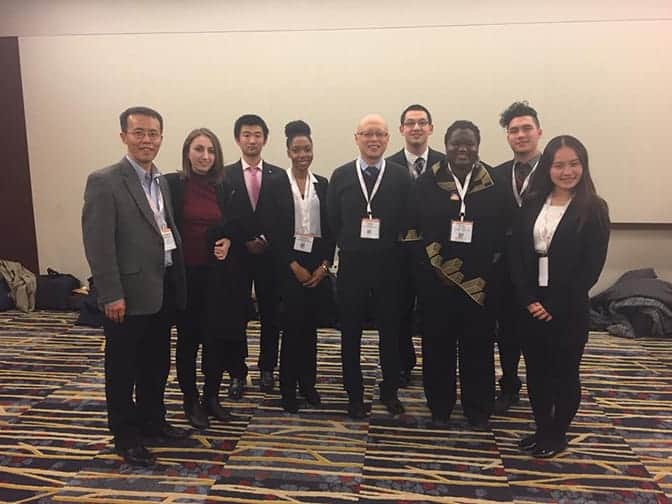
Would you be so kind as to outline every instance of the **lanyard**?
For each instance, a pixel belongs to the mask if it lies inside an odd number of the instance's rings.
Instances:
[[[515,160],[512,169],[512,186],[514,197],[519,207],[523,206],[522,205],[522,196],[527,188],[529,184],[530,180],[540,161],[540,157],[524,180],[520,193],[519,194],[517,188],[515,172],[516,163]]]
[[[300,210],[301,220],[300,227],[306,233],[310,233],[310,199],[312,195],[313,175],[308,170],[306,180],[305,195],[301,195],[300,188],[290,168],[288,173],[295,204],[298,204]]]
[[[455,175],[451,168],[448,162],[448,168],[455,182],[457,191],[460,197],[461,202],[460,207],[460,220],[463,221],[466,213],[466,208],[465,199],[469,186],[472,174],[474,170],[473,165],[467,176],[466,174],[464,185],[460,182],[459,178]]]
[[[361,167],[361,163],[359,159],[357,159],[356,164],[356,168],[358,177],[360,184],[361,189],[366,202],[366,207],[367,213],[369,218],[372,218],[372,211],[371,202],[375,196],[379,188],[385,169],[386,164],[384,158],[382,161],[381,167],[376,181],[372,190],[371,194],[369,196],[367,189],[363,176]]]
[[[160,227],[164,225],[163,211],[164,205],[162,196],[158,182],[158,177],[152,177],[148,188],[144,191],[151,209],[157,221],[157,225],[160,221],[161,225]],[[156,183],[156,203],[152,195],[152,188]],[[143,191],[145,188],[144,183],[143,185]]]

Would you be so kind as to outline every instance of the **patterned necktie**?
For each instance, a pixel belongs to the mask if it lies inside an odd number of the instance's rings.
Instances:
[[[525,180],[532,170],[531,166],[527,163],[520,163],[515,166],[515,180],[518,193],[520,195]]]
[[[256,210],[259,198],[260,190],[260,169],[257,167],[250,167],[249,169],[251,178],[250,191],[250,199],[253,209]]]
[[[376,181],[379,174],[379,169],[374,165],[368,167],[364,170],[365,178],[365,182],[367,189],[369,196],[372,191]]]
[[[415,161],[414,164],[415,178],[418,178],[422,173],[424,169],[425,165],[425,161],[422,157],[418,157]]]

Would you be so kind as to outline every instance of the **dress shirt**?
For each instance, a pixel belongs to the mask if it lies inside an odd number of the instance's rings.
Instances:
[[[565,205],[550,205],[550,196],[543,206],[535,222],[533,230],[534,246],[537,253],[542,255],[546,255],[549,249],[555,232],[571,200],[571,198]]]
[[[315,186],[318,183],[316,177],[309,171],[307,175],[305,193],[301,195],[299,187],[290,168],[287,171],[292,189],[294,204],[294,211],[295,235],[311,235],[317,237],[321,237],[320,201]]]
[[[127,155],[126,158],[134,169],[140,181],[141,185],[150,205],[157,227],[161,230],[168,228],[167,221],[165,215],[165,201],[163,198],[158,180],[161,175],[153,163],[149,172],[142,167],[133,159]],[[172,251],[165,251],[164,260],[165,267],[169,267],[173,265],[172,255]]]
[[[429,153],[429,147],[427,147],[423,153],[419,156],[411,152],[404,148],[404,153],[407,163],[410,174],[413,179],[417,179],[419,175],[415,170],[415,163],[418,157],[423,158],[424,162],[423,173],[427,168]]]
[[[252,173],[251,171],[252,167],[245,159],[241,158],[241,163],[243,170],[244,179],[248,195],[253,208],[256,210],[255,205],[259,201],[255,202],[252,199]],[[261,187],[263,182],[263,160],[260,160],[259,164],[255,167],[258,171],[259,183],[259,191],[261,191]]]

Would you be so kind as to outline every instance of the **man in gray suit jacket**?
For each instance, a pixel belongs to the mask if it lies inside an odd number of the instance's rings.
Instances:
[[[146,107],[132,107],[120,115],[121,140],[127,147],[127,155],[119,162],[92,173],[87,180],[82,217],[83,240],[86,254],[98,293],[99,304],[105,315],[105,384],[109,428],[114,436],[115,451],[129,464],[147,466],[154,462],[154,456],[143,446],[146,439],[180,439],[188,436],[188,431],[171,426],[165,421],[164,391],[170,367],[170,331],[175,310],[184,308],[186,292],[181,240],[174,222],[169,189],[153,163],[162,142],[163,121],[159,113]]]

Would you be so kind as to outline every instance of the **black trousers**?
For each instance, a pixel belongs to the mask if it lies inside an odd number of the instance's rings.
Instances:
[[[433,414],[449,417],[457,400],[456,385],[456,363],[459,357],[459,372],[461,393],[460,397],[465,416],[473,421],[481,421],[489,418],[493,411],[495,390],[494,381],[493,317],[487,309],[479,305],[458,288],[441,285],[438,279],[426,278],[421,289],[424,307],[423,364],[423,383],[428,405]]]
[[[260,255],[246,254],[246,266],[249,282],[249,291],[251,295],[253,283],[258,306],[261,326],[260,343],[260,351],[258,361],[258,366],[261,371],[273,371],[277,364],[278,360],[279,330],[276,318],[279,301],[278,283],[276,277],[276,268],[270,251]],[[247,355],[247,349],[244,354]]]
[[[176,365],[178,381],[186,403],[199,397],[197,385],[196,362],[198,349],[202,344],[201,369],[205,377],[204,395],[212,394],[216,396],[221,384],[223,371],[228,370],[231,377],[244,378],[246,374],[244,341],[227,341],[224,334],[222,339],[206,337],[205,330],[206,312],[208,289],[208,278],[211,274],[211,268],[204,266],[190,266],[186,268],[187,290],[187,305],[184,311],[178,313],[177,320],[178,334],[176,352]]]
[[[497,298],[496,303],[497,331],[496,335],[499,352],[502,375],[499,381],[500,389],[503,394],[510,395],[519,393],[522,384],[518,374],[518,369],[522,351],[521,347],[522,331],[518,314],[520,309],[516,301],[514,290],[508,270],[503,268],[497,273],[499,280],[494,294]]]
[[[339,269],[337,281],[337,302],[339,307],[341,331],[341,349],[344,387],[352,401],[361,401],[363,397],[363,381],[360,362],[362,329],[365,322],[368,302],[372,306],[374,318],[379,334],[379,354],[383,377],[380,389],[381,400],[386,400],[396,396],[399,383],[399,322],[400,251],[397,247],[388,250],[378,251],[339,251]]]
[[[317,371],[317,328],[318,322],[316,317],[320,309],[319,304],[327,299],[329,293],[324,291],[330,289],[330,285],[324,280],[314,288],[306,288],[302,286],[288,266],[283,266],[279,276],[281,284],[280,292],[284,309],[283,314],[283,331],[280,355],[280,391],[283,396],[295,397],[297,385],[301,391],[307,391],[315,387]],[[313,254],[307,254],[298,262],[311,272],[315,270],[321,262],[319,258]]]
[[[419,243],[402,244],[400,275],[401,284],[399,293],[400,301],[400,313],[401,319],[400,323],[399,344],[400,368],[410,374],[417,362],[416,354],[412,338],[417,333],[422,333],[422,305],[417,295],[417,281],[418,275],[416,247]]]
[[[586,342],[585,333],[577,335],[568,333],[563,321],[557,320],[546,322],[533,320],[526,312],[520,315],[525,318],[526,334],[522,344],[526,364],[528,392],[537,428],[537,436],[544,442],[555,442],[563,439],[579,407],[581,398],[580,365]]]
[[[164,284],[163,306],[158,313],[147,315],[127,315],[122,323],[115,323],[105,317],[103,326],[105,338],[105,389],[109,428],[113,435],[115,444],[119,449],[133,446],[139,442],[142,430],[165,421],[164,391],[170,368],[170,330],[175,316],[175,300],[174,289],[167,273]]]

